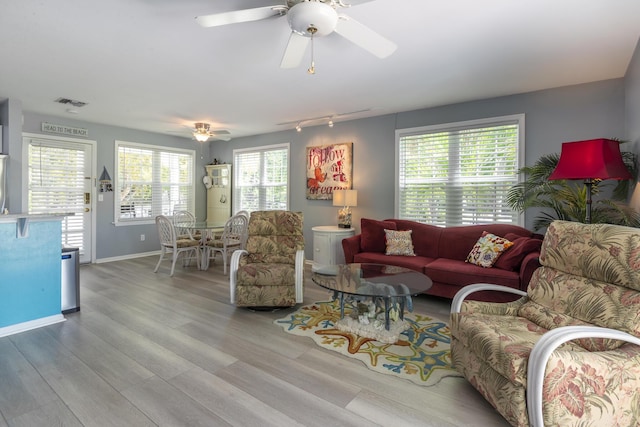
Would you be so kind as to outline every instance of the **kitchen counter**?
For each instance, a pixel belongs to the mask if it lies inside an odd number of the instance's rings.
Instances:
[[[64,216],[46,215],[11,214],[13,215],[0,215],[0,337],[59,322],[64,320],[61,311],[61,220]]]

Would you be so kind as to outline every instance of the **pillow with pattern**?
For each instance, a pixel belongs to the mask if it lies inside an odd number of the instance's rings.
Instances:
[[[492,267],[493,265],[504,251],[514,245],[512,244],[514,243],[506,239],[484,231],[476,243],[467,257],[466,262],[483,267],[488,268]]]
[[[412,230],[403,231],[391,230],[385,229],[386,250],[385,254],[388,255],[415,256],[412,240]]]

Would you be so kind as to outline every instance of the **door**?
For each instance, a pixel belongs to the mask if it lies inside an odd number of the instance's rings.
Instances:
[[[23,144],[27,151],[28,176],[27,180],[28,190],[28,214],[44,214],[65,215],[62,221],[62,247],[73,247],[79,249],[79,262],[88,264],[93,258],[93,205],[95,168],[93,158],[95,141],[90,141],[42,135],[23,136]]]

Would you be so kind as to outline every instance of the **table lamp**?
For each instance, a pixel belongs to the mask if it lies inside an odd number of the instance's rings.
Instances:
[[[338,228],[351,228],[351,220],[352,216],[350,206],[357,206],[357,190],[341,189],[343,190],[337,190],[333,192],[333,206],[342,206],[342,208],[338,210]]]
[[[592,187],[594,179],[604,180],[609,179],[624,180],[633,178],[623,161],[618,141],[607,139],[594,139],[585,141],[567,142],[562,144],[560,159],[555,169],[547,179],[552,180],[570,180],[583,179],[587,188],[586,212],[585,223],[591,223]]]

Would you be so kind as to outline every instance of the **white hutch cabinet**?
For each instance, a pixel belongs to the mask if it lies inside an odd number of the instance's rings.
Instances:
[[[224,222],[231,217],[231,164],[221,164],[217,165],[207,165],[206,170],[212,186],[207,191],[207,222],[216,223]]]
[[[313,235],[313,251],[314,263],[325,265],[333,265],[346,263],[342,247],[342,240],[355,235],[355,228],[340,228],[337,226],[316,226],[312,227]]]

